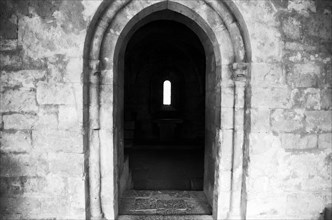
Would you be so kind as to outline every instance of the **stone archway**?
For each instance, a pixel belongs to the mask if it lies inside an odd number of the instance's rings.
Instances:
[[[247,68],[250,57],[249,43],[243,34],[245,30],[235,6],[228,1],[223,2],[210,0],[198,1],[175,0],[171,1],[162,0],[154,1],[126,0],[128,1],[104,1],[99,8],[91,25],[86,39],[84,65],[84,95],[85,107],[84,118],[86,131],[85,142],[87,151],[86,158],[88,173],[87,183],[88,201],[88,218],[95,219],[116,219],[118,214],[119,180],[120,173],[123,168],[123,122],[122,118],[123,106],[123,58],[126,45],[132,34],[141,26],[154,19],[158,19],[158,16],[149,16],[156,12],[166,10],[173,11],[179,15],[171,18],[188,26],[200,39],[204,47],[207,58],[206,63],[207,86],[206,93],[209,104],[206,108],[208,115],[206,122],[206,131],[209,148],[206,158],[205,174],[213,177],[211,182],[204,183],[204,190],[208,197],[213,208],[213,219],[238,218],[243,216],[244,185],[243,160],[243,153],[246,149],[244,128],[245,122],[245,90],[248,73]]]

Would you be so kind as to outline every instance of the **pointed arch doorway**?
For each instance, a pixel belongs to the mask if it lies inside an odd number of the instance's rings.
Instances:
[[[130,0],[121,2],[104,1],[97,12],[87,37],[85,51],[85,85],[84,89],[86,110],[84,114],[87,131],[85,137],[87,152],[87,168],[89,175],[87,179],[87,217],[97,219],[101,218],[114,219],[119,217],[119,202],[125,190],[130,184],[130,175],[128,161],[124,156],[126,124],[125,119],[125,70],[126,50],[133,35],[141,28],[150,23],[166,20],[184,25],[196,35],[204,49],[205,69],[203,73],[205,82],[203,88],[205,101],[204,141],[204,151],[203,192],[212,210],[211,218],[218,219],[240,216],[243,206],[243,188],[244,180],[243,176],[244,124],[244,94],[247,64],[246,48],[239,28],[239,24],[235,22],[235,17],[230,11],[229,5],[220,2],[190,1],[149,1]],[[170,72],[182,72],[169,66],[164,81]],[[178,74],[175,81],[181,82],[181,78]],[[230,118],[223,118],[226,114]],[[176,83],[171,85],[176,88]]]

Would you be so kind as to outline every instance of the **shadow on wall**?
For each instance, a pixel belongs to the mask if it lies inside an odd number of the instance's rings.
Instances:
[[[332,220],[332,203],[329,204],[325,207],[323,211],[320,215],[319,219],[317,220]]]
[[[22,216],[22,210],[29,208],[24,206],[24,199],[23,195],[25,190],[25,186],[27,182],[27,176],[12,176],[17,173],[21,173],[22,169],[20,164],[14,159],[10,155],[4,154],[0,151],[0,219],[19,219],[25,216]]]
[[[48,173],[50,164],[45,161],[27,154],[7,154],[3,152],[0,152],[0,220],[4,219],[32,219],[57,216],[57,213],[65,207],[63,203],[67,203],[66,195],[63,196],[63,201],[55,198],[54,194],[63,193],[63,191],[58,190],[63,188],[63,184],[57,179],[52,179],[52,181],[45,176],[45,173]],[[53,185],[50,185],[51,181]]]

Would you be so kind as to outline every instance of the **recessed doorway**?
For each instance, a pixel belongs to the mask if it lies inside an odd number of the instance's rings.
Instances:
[[[165,10],[156,14],[162,19],[155,19],[146,23],[136,30],[128,41],[124,55],[124,149],[124,157],[125,171],[120,178],[125,185],[121,191],[119,213],[120,215],[137,214],[159,214],[212,215],[212,209],[204,192],[204,174],[205,144],[206,74],[206,59],[205,50],[198,36],[187,26],[169,18],[174,16],[174,12]],[[153,13],[151,17],[157,17]]]
[[[132,176],[132,188],[139,190],[203,190],[204,154],[205,92],[205,56],[204,49],[196,35],[186,26],[178,22],[166,20],[157,20],[149,23],[137,30],[128,43],[125,55],[124,102],[124,129],[125,153],[129,158],[129,165]]]

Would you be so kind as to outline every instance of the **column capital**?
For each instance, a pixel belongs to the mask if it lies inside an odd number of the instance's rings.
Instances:
[[[236,81],[246,81],[246,80],[248,76],[248,68],[249,64],[247,63],[240,62],[238,63],[234,62],[231,67],[233,71],[233,80]]]
[[[90,83],[94,84],[98,84],[99,83],[101,64],[100,60],[89,60],[88,65],[89,69],[89,73]]]
[[[93,73],[95,72],[99,72],[100,71],[101,63],[99,59],[97,60],[89,60],[88,63],[89,70]]]

